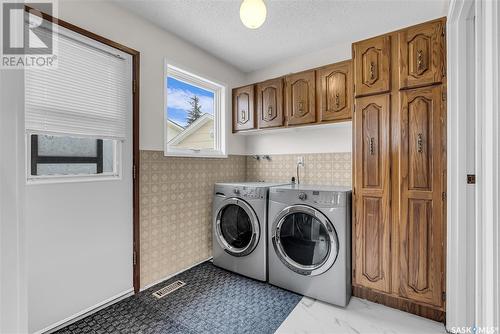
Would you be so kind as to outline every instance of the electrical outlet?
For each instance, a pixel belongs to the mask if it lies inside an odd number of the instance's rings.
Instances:
[[[299,164],[303,166],[304,164],[304,157],[302,156],[298,156],[297,159],[297,164]]]

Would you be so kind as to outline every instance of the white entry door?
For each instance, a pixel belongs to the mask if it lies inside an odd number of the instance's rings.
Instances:
[[[27,243],[28,309],[29,333],[52,327],[98,306],[133,292],[133,190],[132,167],[133,162],[132,59],[130,55],[59,26],[58,68],[39,72],[25,70],[26,178],[25,203]]]

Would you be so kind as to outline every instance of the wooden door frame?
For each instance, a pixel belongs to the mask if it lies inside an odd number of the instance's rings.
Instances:
[[[132,147],[133,154],[132,165],[132,172],[131,170],[133,185],[133,252],[132,256],[133,268],[133,282],[134,292],[138,293],[140,289],[140,239],[139,216],[139,175],[140,171],[139,164],[140,160],[139,143],[139,127],[140,113],[139,109],[140,83],[140,52],[121,44],[57,18],[42,12],[35,8],[25,5],[25,10],[31,14],[36,15],[52,23],[60,26],[91,39],[131,55],[132,59],[132,109],[133,113],[132,122],[133,123],[132,138],[133,142]]]

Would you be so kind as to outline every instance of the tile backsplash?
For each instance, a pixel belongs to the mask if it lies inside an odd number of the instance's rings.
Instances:
[[[252,181],[266,181],[289,182],[296,173],[296,165],[298,157],[303,157],[304,166],[300,168],[301,183],[351,186],[351,153],[294,154],[290,155],[271,155],[269,160],[262,159],[258,161],[251,156],[230,156],[226,159],[164,157],[163,151],[140,151],[140,265],[141,287],[145,287],[211,256],[212,252],[212,199],[213,185],[217,182]]]
[[[211,218],[213,185],[217,182],[240,181],[245,179],[246,161],[245,156],[231,156],[227,159],[191,158],[183,158],[165,157],[161,151],[140,151],[140,265],[141,287],[144,287],[192,265],[211,256],[212,251]]]
[[[351,186],[352,166],[350,151],[345,153],[295,154],[273,155],[269,155],[270,161],[261,157],[259,161],[253,156],[247,156],[246,171],[246,179],[250,181],[283,182],[290,182],[291,178],[297,174],[297,162],[299,158],[303,159],[304,165],[299,168],[300,183],[304,184],[321,185]]]

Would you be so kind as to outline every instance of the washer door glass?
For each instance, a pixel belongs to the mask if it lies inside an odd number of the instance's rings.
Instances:
[[[243,208],[235,204],[229,204],[222,209],[220,217],[220,228],[222,236],[229,245],[237,249],[242,249],[248,246],[252,240],[253,230],[251,220],[249,216]]]
[[[324,225],[314,217],[306,213],[298,212],[300,213],[293,213],[285,217],[280,229],[279,233],[281,244],[286,255],[299,264],[305,266],[317,266],[324,262],[328,256],[330,251],[330,238]]]

